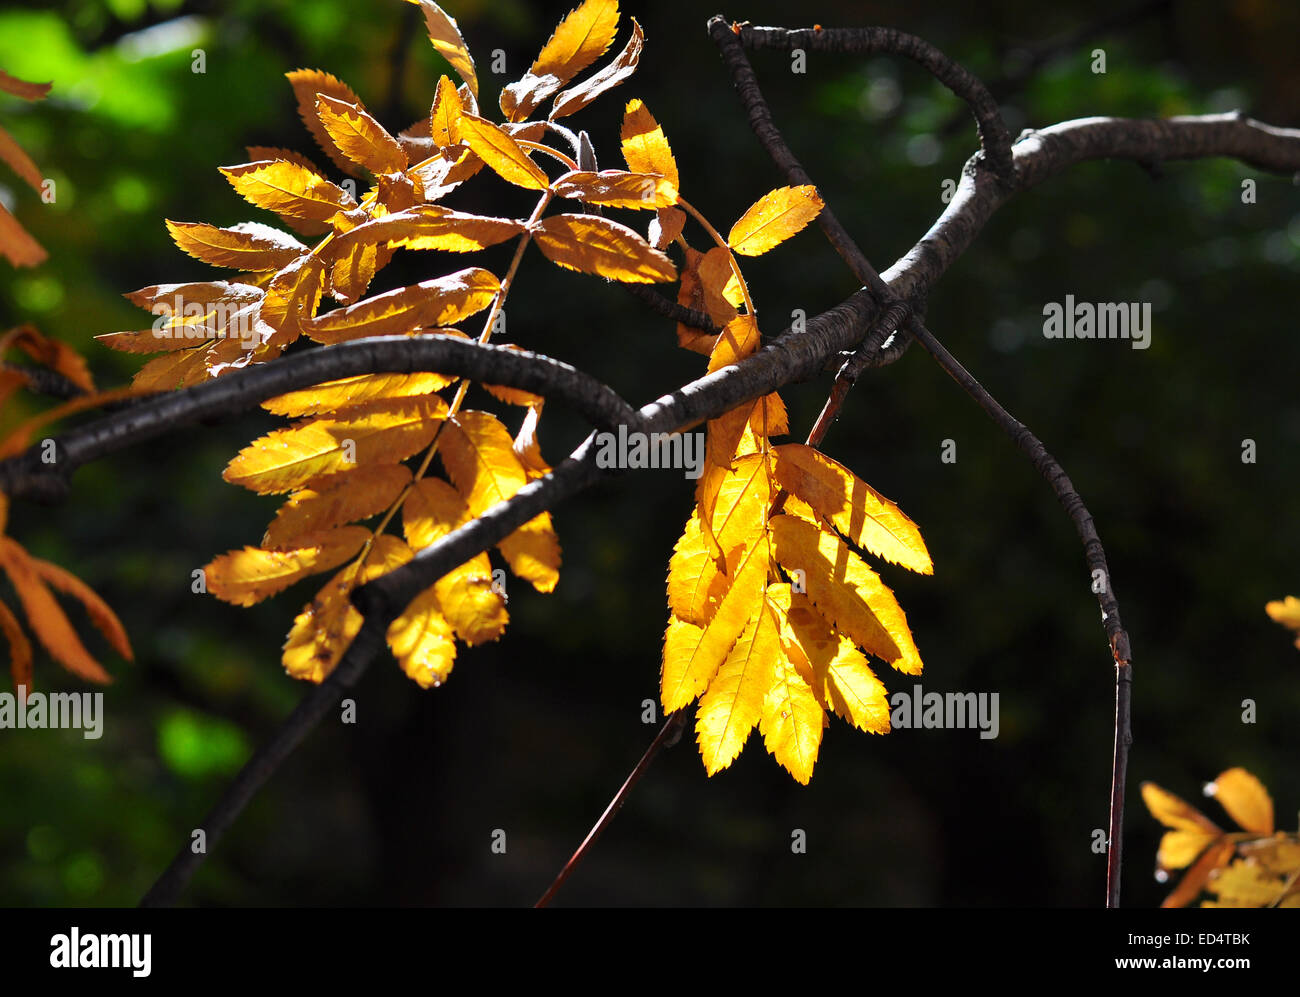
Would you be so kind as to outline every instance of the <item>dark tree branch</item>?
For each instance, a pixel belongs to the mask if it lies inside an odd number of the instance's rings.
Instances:
[[[201,420],[229,416],[253,409],[269,397],[344,377],[377,372],[404,373],[431,370],[527,390],[566,401],[599,428],[614,427],[628,420],[635,411],[609,387],[569,365],[538,354],[441,335],[417,337],[391,336],[353,341],[322,350],[311,350],[179,391],[162,394],[69,431],[56,438],[56,463],[42,463],[39,446],[23,454],[0,462],[0,490],[12,497],[48,498],[66,491],[71,474],[85,463]]]
[[[629,283],[621,285],[626,291],[661,315],[711,335],[718,335],[722,330],[717,327],[706,313],[685,307],[669,299],[649,286]]]
[[[994,173],[1009,183],[1014,179],[1014,166],[1011,155],[1011,140],[995,99],[979,79],[931,44],[916,36],[889,27],[872,27],[845,29],[790,29],[741,25],[738,36],[740,44],[752,49],[805,50],[866,55],[882,52],[904,56],[919,64],[968,105],[975,119],[983,152]],[[721,44],[719,36],[722,31],[732,33],[729,26],[719,14],[709,22],[709,30],[716,43]]]

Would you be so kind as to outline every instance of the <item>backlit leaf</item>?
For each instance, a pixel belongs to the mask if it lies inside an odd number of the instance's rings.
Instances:
[[[800,231],[817,216],[824,203],[812,185],[779,188],[768,193],[748,209],[732,228],[727,238],[728,245],[736,253],[749,256],[761,255]]]
[[[361,526],[346,526],[298,537],[294,547],[274,550],[247,547],[218,556],[204,569],[208,591],[218,598],[236,605],[250,606],[282,590],[305,577],[334,568],[357,553],[370,537],[370,531]]]
[[[462,78],[473,96],[477,99],[478,87],[474,62],[455,20],[432,0],[407,0],[420,6],[425,18],[428,34],[435,50],[446,59]]]
[[[504,88],[500,96],[500,106],[509,121],[516,122],[527,118],[540,103],[558,90],[603,54],[615,38],[619,14],[617,0],[585,0],[582,4],[567,14],[522,79]]]
[[[640,99],[633,99],[627,104],[621,131],[622,153],[630,170],[637,173],[650,173],[664,176],[675,188],[681,189],[676,162],[662,129]]]
[[[320,343],[331,344],[364,337],[410,333],[418,329],[453,324],[488,307],[499,290],[499,283],[493,273],[479,268],[469,268],[449,275],[370,297],[355,304],[319,315],[305,330],[312,339]]]
[[[360,171],[350,158],[340,150],[322,124],[316,110],[318,96],[323,95],[360,106],[361,100],[345,83],[328,73],[317,70],[299,69],[285,74],[293,89],[300,117],[321,148],[339,169],[352,176],[360,176]]]
[[[573,199],[596,205],[644,210],[655,210],[670,206],[677,201],[677,191],[670,181],[658,175],[633,173],[619,170],[608,170],[600,172],[572,171],[556,179],[551,186],[556,196]]]
[[[288,162],[257,162],[221,169],[235,190],[251,203],[281,215],[327,222],[337,213],[358,207],[355,201],[347,191],[299,165]]]
[[[830,521],[841,534],[858,546],[887,560],[923,574],[933,574],[933,564],[918,528],[894,503],[878,493],[849,470],[813,448],[800,444],[786,444],[775,448],[776,456],[775,473],[782,486],[805,501],[822,517]]]
[[[522,147],[508,134],[490,121],[464,112],[460,119],[461,136],[475,154],[504,179],[519,186],[540,191],[547,188],[549,180],[545,172],[530,159]]]
[[[429,445],[447,411],[447,404],[437,395],[381,400],[352,409],[337,418],[315,418],[275,431],[254,441],[230,462],[223,475],[226,480],[262,494],[280,493],[301,487],[319,476],[345,471],[356,465],[399,462]]]
[[[395,139],[356,101],[342,100],[322,93],[316,98],[315,109],[321,125],[339,150],[351,160],[376,175],[398,173],[407,167],[407,157]]]
[[[1272,800],[1262,783],[1253,775],[1243,768],[1237,767],[1221,773],[1206,789],[1206,794],[1213,796],[1241,828],[1262,835],[1271,835],[1274,830],[1274,810]]]
[[[639,24],[632,18],[633,33],[621,53],[610,63],[598,72],[579,84],[563,91],[556,96],[549,118],[553,120],[573,114],[585,107],[606,91],[621,84],[635,72],[644,43],[644,34]]]
[[[350,595],[354,588],[401,566],[411,559],[411,550],[398,538],[383,533],[376,537],[364,565],[350,564],[330,580],[296,618],[283,650],[282,663],[290,676],[319,683],[333,671],[363,624],[362,614],[351,605]]]
[[[269,226],[254,222],[244,222],[226,229],[202,223],[178,222],[167,220],[166,225],[178,247],[191,256],[216,266],[233,267],[246,271],[262,271],[279,270],[307,252],[307,248],[295,238]]]
[[[261,403],[266,410],[278,415],[293,417],[321,414],[340,414],[344,410],[384,398],[397,398],[430,394],[450,384],[453,379],[449,376],[430,372],[417,372],[408,374],[392,373],[358,375],[324,383],[267,399]]]
[[[559,214],[544,218],[536,227],[533,237],[542,253],[553,262],[563,267],[630,283],[653,283],[674,280],[677,272],[671,261],[662,253],[654,249],[635,231],[616,222],[595,215]]]
[[[511,497],[528,482],[527,472],[513,449],[513,440],[504,426],[490,412],[461,411],[450,420],[439,442],[439,453],[452,481],[464,497],[471,513],[478,516]],[[548,513],[544,512],[500,542],[498,546],[515,574],[531,583],[539,592],[551,592],[559,578],[560,550]]]
[[[294,545],[305,535],[365,519],[387,509],[411,480],[411,471],[403,464],[380,465],[359,468],[318,479],[310,487],[294,492],[269,525],[262,542],[263,549],[285,549]]]

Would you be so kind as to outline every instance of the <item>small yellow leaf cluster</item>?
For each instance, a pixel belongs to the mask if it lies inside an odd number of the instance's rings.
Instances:
[[[1275,832],[1273,800],[1258,779],[1242,767],[1226,770],[1204,788],[1207,795],[1215,797],[1242,831],[1226,832],[1197,809],[1150,781],[1141,786],[1143,798],[1152,815],[1169,829],[1162,837],[1157,854],[1157,877],[1163,881],[1172,870],[1188,869],[1164,902],[1163,907],[1183,907],[1205,892],[1212,897],[1201,902],[1202,907],[1300,907],[1300,833]]]

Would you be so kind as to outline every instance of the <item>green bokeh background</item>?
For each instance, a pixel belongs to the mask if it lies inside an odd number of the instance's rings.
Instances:
[[[1131,163],[1087,163],[999,211],[929,300],[928,325],[1063,462],[1097,518],[1135,649],[1134,744],[1126,857],[1127,902],[1154,906],[1166,889],[1151,878],[1158,828],[1141,807],[1136,785],[1150,778],[1191,799],[1221,769],[1244,764],[1271,787],[1284,828],[1300,809],[1300,655],[1262,606],[1300,587],[1294,508],[1300,423],[1293,297],[1300,265],[1300,190],[1291,182],[1226,161],[1168,164],[1154,176]],[[937,567],[931,579],[882,568],[904,605],[926,663],[925,689],[999,693],[1001,737],[982,742],[973,731],[899,731],[880,739],[831,724],[811,786],[800,788],[752,741],[732,769],[708,780],[688,737],[661,757],[559,901],[574,904],[1093,905],[1103,899],[1105,859],[1090,848],[1107,815],[1113,676],[1077,539],[1045,485],[981,411],[918,349],[862,378],[824,447],[898,502],[922,526]],[[424,693],[383,660],[357,689],[358,724],[327,721],[281,769],[198,875],[185,902],[206,905],[525,904],[537,898],[650,741],[641,702],[656,695],[668,555],[691,506],[691,484],[675,473],[644,471],[599,485],[555,512],[566,565],[551,597],[514,584],[505,639],[462,654],[446,687]],[[139,361],[98,347],[91,336],[142,325],[120,293],[153,283],[209,278],[212,271],[171,246],[163,218],[230,224],[258,216],[215,171],[245,159],[244,145],[280,145],[316,155],[281,74],[305,65],[340,75],[394,131],[424,114],[443,63],[430,49],[415,7],[397,1],[67,0],[0,6],[0,69],[55,85],[46,102],[0,101],[0,119],[58,185],[50,206],[0,171],[5,197],[52,256],[36,271],[0,270],[0,327],[28,321],[84,350],[102,386],[125,383]],[[218,552],[258,541],[275,504],[221,482],[223,463],[274,419],[247,413],[215,426],[193,427],[78,472],[65,505],[14,507],[10,534],[90,582],[121,614],[137,650],[134,665],[113,658],[93,630],[85,638],[114,674],[102,740],[69,732],[0,731],[0,903],[18,906],[134,904],[247,757],[306,691],[279,668],[279,647],[312,582],[249,610],[190,593],[190,572]],[[1071,35],[1123,5],[824,3],[799,8],[756,0],[724,11],[756,23],[893,24],[929,38],[989,80],[1006,80],[1033,47],[1069,38],[1024,81],[998,90],[1013,131],[1072,117],[1242,110],[1280,126],[1300,123],[1296,6],[1281,2],[1173,3],[1091,35]],[[835,210],[881,270],[913,244],[942,209],[941,190],[973,149],[974,133],[957,102],[918,69],[895,59],[812,55],[803,75],[779,52],[753,57],[778,123]],[[703,25],[716,5],[626,2],[649,38],[637,77],[575,119],[613,167],[622,102],[641,95],[671,138],[687,195],[723,227],[780,179],[750,133]],[[703,372],[703,358],[675,349],[672,327],[610,284],[555,269],[531,252],[509,306],[509,339],[584,367],[638,405]],[[766,334],[844,299],[855,283],[814,228],[747,267]],[[485,103],[524,69],[568,5],[465,0],[450,5],[478,58]],[[1041,307],[1068,294],[1087,301],[1151,301],[1153,345],[1045,341]],[[381,276],[380,290],[463,266],[464,260],[409,254]],[[554,463],[583,436],[583,426],[557,404],[543,423],[543,451]],[[485,178],[457,197],[465,210],[517,212],[525,202]],[[807,432],[830,383],[827,377],[786,392],[796,432]],[[42,655],[36,679],[44,690],[79,688]],[[807,854],[791,854],[792,830],[807,831]],[[956,440],[957,463],[940,463],[942,440]],[[1245,438],[1257,441],[1258,463],[1240,461]],[[1107,73],[1089,71],[1096,47],[1106,50]],[[506,830],[507,853],[491,852],[494,829]],[[1257,180],[1256,204],[1239,196],[1245,178]],[[1257,723],[1242,723],[1244,699],[1257,703]],[[510,76],[488,70],[499,47]],[[886,673],[891,692],[913,683]]]

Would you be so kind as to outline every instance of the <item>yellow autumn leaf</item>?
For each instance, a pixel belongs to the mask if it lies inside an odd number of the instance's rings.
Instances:
[[[1155,818],[1167,827],[1182,830],[1190,830],[1217,836],[1223,834],[1222,830],[1199,811],[1174,794],[1149,781],[1141,784],[1141,794],[1148,809]]]
[[[729,766],[739,754],[752,729],[759,724],[782,652],[779,639],[780,623],[764,593],[750,603],[752,615],[700,699],[696,721],[697,739],[706,770],[710,776]]]
[[[601,172],[572,171],[557,178],[550,186],[556,196],[603,206],[644,210],[656,210],[668,207],[676,203],[678,196],[676,189],[670,181],[658,175],[615,170],[606,170]]]
[[[455,19],[450,16],[433,0],[407,0],[420,7],[424,15],[427,29],[433,47],[459,74],[477,101],[478,85],[474,62]]]
[[[369,297],[352,305],[320,314],[304,330],[313,340],[328,345],[364,337],[410,333],[419,329],[453,324],[488,307],[500,289],[499,281],[491,272],[478,268],[468,268],[448,275]]]
[[[357,468],[316,480],[312,486],[294,492],[281,508],[266,530],[262,543],[264,549],[284,549],[296,546],[305,535],[365,519],[386,510],[411,481],[411,472],[404,464],[392,464]]]
[[[1205,787],[1206,796],[1213,796],[1240,827],[1247,831],[1262,835],[1271,835],[1274,830],[1274,812],[1272,800],[1262,783],[1253,775],[1243,768],[1237,767],[1225,771]]]
[[[435,590],[431,588],[417,596],[390,625],[386,637],[388,645],[406,675],[423,688],[439,687],[450,675],[456,654],[452,628],[444,616]]]
[[[667,588],[670,611],[676,618],[699,627],[705,626],[715,613],[728,587],[728,578],[719,568],[718,560],[704,532],[697,507],[692,514],[682,535],[676,543],[670,563]]]
[[[440,439],[439,453],[450,478],[462,495],[471,513],[477,517],[511,497],[528,482],[527,472],[513,448],[513,440],[506,428],[490,413],[470,410],[458,413],[450,419]],[[543,512],[500,542],[498,546],[514,573],[532,584],[539,592],[551,592],[558,580],[560,550],[548,512]]]
[[[566,15],[522,79],[502,89],[499,104],[508,121],[517,122],[527,118],[539,104],[606,52],[615,37],[619,15],[617,0],[585,0],[582,4]]]
[[[792,592],[788,600],[773,599],[787,609],[782,635],[791,659],[797,662],[810,685],[819,703],[860,730],[880,734],[889,733],[891,716],[887,690],[871,669],[865,657],[850,639],[838,633],[804,595]]]
[[[328,222],[334,215],[357,207],[356,201],[347,191],[324,178],[297,164],[285,161],[249,163],[220,169],[234,189],[250,203],[284,216]]]
[[[191,256],[213,265],[231,267],[246,271],[268,271],[282,269],[308,250],[295,238],[272,227],[253,222],[240,223],[227,229],[201,223],[176,222],[166,219],[167,227],[178,247]]]
[[[558,94],[548,118],[553,120],[573,114],[585,107],[606,91],[620,84],[635,72],[644,43],[644,33],[634,17],[632,23],[632,35],[619,55],[600,71],[579,84]]]
[[[776,447],[775,475],[782,487],[804,500],[818,515],[831,522],[842,535],[858,546],[889,561],[923,574],[933,574],[933,564],[919,529],[894,503],[880,494],[842,465],[811,447],[800,444],[787,444]]]
[[[285,346],[297,339],[310,326],[323,294],[325,278],[325,266],[320,257],[314,254],[307,254],[276,274],[269,284],[259,309],[259,318],[275,331],[275,341]]]
[[[640,99],[633,99],[626,106],[621,132],[621,145],[623,156],[630,170],[636,173],[658,174],[667,179],[675,189],[680,189],[678,170],[672,151],[662,129]]]
[[[676,270],[669,258],[649,245],[637,232],[626,226],[599,216],[576,214],[556,214],[543,219],[534,229],[533,240],[544,255],[559,266],[628,283],[651,283],[675,280]]]
[[[323,126],[316,112],[317,97],[323,95],[360,106],[361,100],[345,83],[328,73],[319,70],[299,69],[285,74],[293,89],[300,118],[313,136],[317,143],[339,169],[350,176],[358,176],[360,171],[350,158],[340,150]],[[298,156],[294,161],[316,172],[305,160]]]
[[[766,586],[771,554],[766,535],[761,535],[757,542],[747,548],[737,548],[735,557],[727,559],[731,581],[712,617],[702,627],[673,617],[666,632],[661,673],[661,701],[666,713],[674,712],[690,703],[711,685],[715,675],[753,615],[755,604],[761,600]]]
[[[329,581],[295,619],[282,653],[282,661],[287,673],[293,677],[320,683],[334,670],[364,622],[361,613],[352,606],[349,596],[356,587],[400,567],[411,559],[411,550],[398,538],[385,533],[376,537],[363,565],[351,563]]]
[[[397,173],[408,167],[407,156],[398,143],[361,105],[359,101],[347,101],[321,93],[316,99],[315,110],[322,126],[337,147],[352,161],[377,175]]]
[[[545,172],[530,159],[522,147],[508,134],[492,122],[464,111],[458,121],[462,139],[476,155],[500,176],[511,183],[533,190],[545,190],[550,182]]]
[[[272,550],[247,547],[220,555],[204,568],[207,590],[218,598],[236,605],[250,606],[286,588],[305,577],[334,568],[358,552],[369,538],[370,531],[360,526],[345,526],[295,538],[297,542],[292,548]]]
[[[912,675],[920,674],[922,665],[903,612],[890,589],[838,537],[824,532],[814,525],[791,515],[772,517],[770,523],[776,559],[787,571],[803,573],[809,598],[836,627],[864,650],[888,662],[901,672]]]
[[[437,149],[446,149],[461,143],[459,122],[463,109],[456,87],[448,77],[444,75],[439,79],[430,113],[430,138]]]
[[[761,337],[755,316],[751,314],[740,314],[727,323],[719,335],[710,357],[708,372],[712,373],[725,367],[737,364],[740,360],[756,351],[761,343]]]
[[[455,252],[472,252],[497,244],[525,232],[525,225],[517,220],[463,213],[433,204],[425,204],[380,217],[359,225],[336,239],[335,244],[340,250],[349,249],[359,244],[379,244],[393,249],[436,250]]]
[[[495,582],[487,552],[480,552],[435,582],[434,590],[441,610],[459,638],[471,646],[496,639],[503,633],[508,620],[503,591]],[[426,548],[473,518],[463,498],[450,484],[434,478],[424,478],[417,482],[403,505],[403,529],[408,545],[417,552]]]
[[[727,238],[728,245],[734,252],[748,256],[761,255],[800,231],[820,213],[824,203],[812,185],[779,188],[768,193],[748,209],[732,228]]]
[[[765,594],[768,608],[776,620],[779,653],[774,657],[772,681],[765,696],[759,728],[768,752],[800,783],[806,785],[811,779],[826,722],[824,709],[812,686],[813,678],[808,669],[806,657],[780,639],[786,632],[783,625],[789,611],[792,594],[790,584],[772,583]]]
[[[294,391],[267,399],[261,403],[263,408],[274,414],[290,417],[297,417],[329,413],[337,415],[346,410],[378,399],[408,397],[430,394],[450,384],[455,379],[450,376],[431,372],[418,372],[407,374],[391,373],[357,375]]]
[[[1182,878],[1176,887],[1161,904],[1162,908],[1184,907],[1199,894],[1214,873],[1228,863],[1234,854],[1235,848],[1233,841],[1221,840],[1208,847]]]
[[[406,398],[382,399],[359,406],[336,418],[312,418],[284,429],[276,430],[252,442],[229,463],[223,475],[226,480],[265,495],[296,489],[319,477],[361,465],[399,462],[428,446],[447,412],[447,404],[436,394]]]

